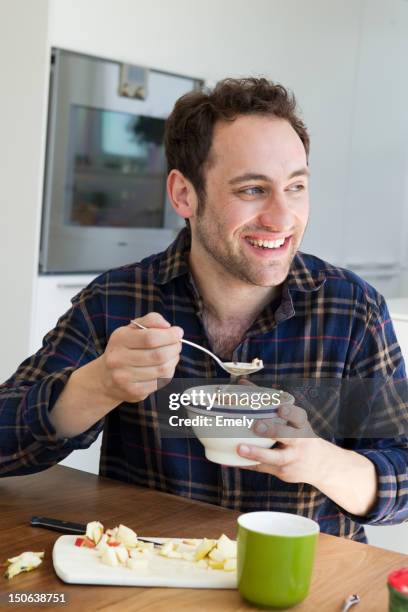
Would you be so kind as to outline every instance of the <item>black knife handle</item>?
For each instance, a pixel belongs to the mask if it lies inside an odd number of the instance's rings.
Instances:
[[[32,516],[30,523],[32,527],[40,527],[59,532],[70,534],[77,534],[84,535],[86,532],[86,524],[75,523],[47,517]],[[139,540],[143,542],[153,543],[155,547],[160,547],[161,544],[149,539],[138,537]]]
[[[80,534],[85,534],[86,530],[86,525],[82,524],[45,517],[32,516],[30,522],[31,526],[36,527],[40,527],[63,533]]]

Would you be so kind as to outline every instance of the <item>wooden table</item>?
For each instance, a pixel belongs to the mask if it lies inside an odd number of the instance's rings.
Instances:
[[[44,563],[34,571],[22,574],[9,581],[0,576],[0,610],[11,610],[20,606],[8,603],[8,594],[17,592],[46,593],[65,593],[66,604],[49,604],[41,606],[41,610],[106,610],[113,611],[148,610],[172,612],[182,610],[197,610],[204,611],[253,609],[242,600],[237,591],[122,587],[71,585],[63,583],[54,573],[52,563],[52,546],[59,534],[48,530],[30,527],[29,522],[32,515],[48,516],[83,523],[98,519],[106,526],[112,527],[121,523],[133,527],[140,535],[207,537],[217,538],[223,532],[235,539],[237,512],[125,484],[61,466],[57,466],[36,475],[0,479],[0,561],[28,550],[45,550]],[[322,534],[319,541],[313,581],[309,596],[295,611],[332,612],[340,610],[342,601],[351,593],[358,593],[362,599],[355,612],[384,612],[387,608],[386,578],[389,572],[408,564],[408,556]]]

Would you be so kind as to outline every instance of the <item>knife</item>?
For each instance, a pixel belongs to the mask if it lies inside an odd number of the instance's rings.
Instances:
[[[40,527],[48,529],[59,532],[71,534],[79,534],[84,535],[86,532],[86,524],[77,523],[46,517],[32,516],[31,518],[30,525],[34,527]],[[137,535],[137,539],[143,542],[153,543],[156,546],[161,546],[161,544],[148,539],[142,538]]]

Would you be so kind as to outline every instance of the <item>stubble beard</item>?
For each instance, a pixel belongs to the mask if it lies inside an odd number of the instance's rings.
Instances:
[[[284,261],[272,262],[267,266],[267,281],[265,278],[265,267],[260,271],[253,262],[246,258],[243,252],[235,252],[230,244],[222,240],[222,225],[217,225],[218,229],[209,226],[207,220],[208,216],[201,208],[201,213],[197,215],[196,226],[196,237],[201,246],[211,258],[215,260],[223,269],[228,276],[233,277],[253,286],[268,287],[280,285],[286,278],[297,249],[297,244],[291,244],[289,255]]]

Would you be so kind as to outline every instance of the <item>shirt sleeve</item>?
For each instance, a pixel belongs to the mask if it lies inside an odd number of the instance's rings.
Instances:
[[[345,515],[360,524],[389,525],[403,522],[408,519],[408,390],[405,363],[393,327],[385,300],[377,293],[377,307],[372,309],[362,338],[355,355],[351,375],[367,379],[380,378],[383,389],[382,404],[378,410],[379,399],[375,398],[377,406],[371,425],[380,432],[382,427],[387,431],[387,423],[389,434],[382,436],[357,438],[345,440],[343,445],[368,458],[374,464],[377,476],[378,495],[375,504],[365,516],[356,516],[341,510]]]
[[[50,413],[69,378],[73,371],[96,358],[103,353],[106,342],[105,321],[99,296],[98,285],[95,281],[72,300],[72,306],[58,321],[55,328],[46,335],[41,349],[22,363],[14,374],[0,388],[0,476],[11,476],[39,472],[59,462],[75,449],[87,448],[94,442],[103,426],[103,418],[82,434],[71,438],[58,438],[49,418]]]

